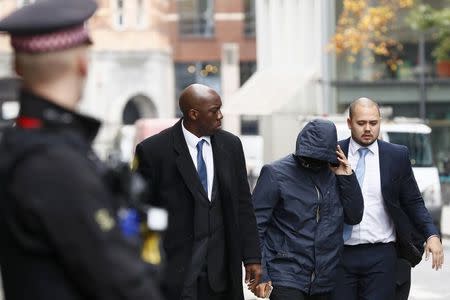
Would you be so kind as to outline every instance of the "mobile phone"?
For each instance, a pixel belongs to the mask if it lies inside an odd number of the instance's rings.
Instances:
[[[273,290],[273,286],[271,285],[267,285],[265,289],[265,297],[267,300],[270,296]]]

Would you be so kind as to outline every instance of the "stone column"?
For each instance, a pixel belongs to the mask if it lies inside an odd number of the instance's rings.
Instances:
[[[239,46],[237,43],[224,43],[222,46],[221,73],[222,99],[224,105],[227,98],[239,89],[240,85]],[[239,115],[229,114],[225,116],[224,115],[223,126],[224,129],[238,135],[240,132],[240,119]]]

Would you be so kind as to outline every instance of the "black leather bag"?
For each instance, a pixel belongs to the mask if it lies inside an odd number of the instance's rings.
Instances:
[[[415,228],[411,222],[405,222],[404,229],[408,230],[409,236],[401,236],[397,235],[397,247],[398,257],[406,259],[410,264],[412,268],[421,262],[423,256],[425,241],[423,237]]]

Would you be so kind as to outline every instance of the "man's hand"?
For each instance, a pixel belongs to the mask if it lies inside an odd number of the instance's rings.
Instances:
[[[337,167],[334,167],[330,166],[330,169],[337,175],[351,175],[352,173],[352,169],[350,164],[340,146],[338,144],[336,152],[338,160],[340,163],[341,164]]]
[[[252,291],[254,293],[256,292],[256,288],[260,281],[262,272],[260,264],[246,264],[245,267],[246,274],[245,275],[245,282],[247,285],[248,289]]]
[[[443,248],[439,238],[438,236],[431,236],[427,241],[425,247],[425,260],[428,260],[430,251],[432,255],[432,268],[438,270],[442,267],[444,260]]]
[[[264,282],[257,285],[254,294],[259,298],[268,298],[270,289],[272,285],[272,282],[270,281],[268,282]]]

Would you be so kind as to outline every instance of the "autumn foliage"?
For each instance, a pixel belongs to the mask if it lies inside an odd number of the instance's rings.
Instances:
[[[396,67],[395,59],[392,58],[392,52],[398,52],[402,47],[400,43],[390,36],[390,28],[395,21],[399,10],[409,8],[414,4],[414,0],[343,0],[343,10],[338,20],[336,31],[330,42],[329,48],[339,54],[345,55],[348,61],[352,63],[356,60],[356,56],[364,49],[371,51],[376,55],[385,57],[392,62],[391,69]]]

